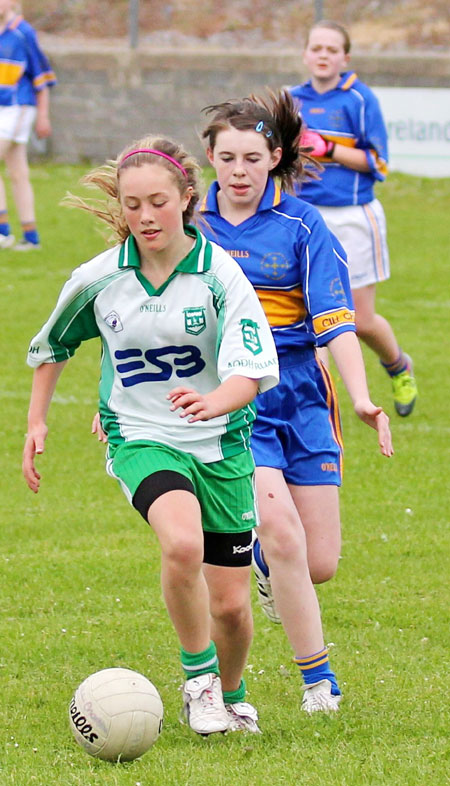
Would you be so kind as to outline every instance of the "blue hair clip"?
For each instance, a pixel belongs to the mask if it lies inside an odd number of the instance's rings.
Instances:
[[[255,131],[259,133],[263,131],[264,129],[264,121],[260,120],[255,127]],[[268,129],[265,133],[266,138],[270,138],[273,134],[272,130]]]

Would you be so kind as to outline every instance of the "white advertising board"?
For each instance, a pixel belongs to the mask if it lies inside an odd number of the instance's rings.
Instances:
[[[389,169],[411,174],[434,177],[450,177],[450,89],[440,88],[374,87],[373,89],[379,100],[388,131],[389,143]]]

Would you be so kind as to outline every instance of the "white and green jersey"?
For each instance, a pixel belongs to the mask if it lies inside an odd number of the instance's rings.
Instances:
[[[195,239],[195,246],[161,287],[156,290],[141,273],[139,255],[132,235],[122,244],[106,251],[76,269],[64,286],[52,315],[31,343],[27,364],[36,367],[44,363],[64,361],[71,357],[83,340],[100,336],[103,346],[100,385],[100,410],[102,425],[112,446],[124,441],[153,440],[192,454],[206,464],[247,450],[256,408],[251,404],[230,414],[191,424],[170,409],[167,393],[178,385],[190,386],[202,393],[208,393],[234,374],[259,380],[260,393],[274,386],[279,380],[277,354],[268,323],[253,288],[237,264],[222,248],[210,242],[193,226],[185,231]]]

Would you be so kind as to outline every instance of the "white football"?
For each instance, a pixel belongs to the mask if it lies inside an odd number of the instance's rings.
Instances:
[[[163,704],[156,687],[144,676],[137,672],[124,668],[110,668],[96,672],[85,679],[76,690],[69,707],[70,726],[76,741],[90,755],[108,761],[130,761],[144,754],[155,742],[161,731],[163,719]]]

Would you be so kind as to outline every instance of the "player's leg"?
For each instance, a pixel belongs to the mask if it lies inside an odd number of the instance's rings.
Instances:
[[[230,720],[230,730],[259,732],[257,710],[245,700],[246,688],[243,675],[253,634],[253,622],[250,597],[251,566],[233,567],[205,564],[203,568],[210,594],[211,636],[216,645],[219,661],[224,701]]]
[[[339,491],[337,485],[305,486],[299,486],[289,485],[289,489],[302,522],[306,537],[308,564],[310,575],[314,584],[326,582],[334,576],[337,569],[341,547],[341,530],[339,508]]]
[[[144,447],[139,443],[124,443],[117,448],[109,449],[107,473],[118,479],[128,499],[156,533],[161,549],[161,580],[164,597],[169,614],[181,644],[181,663],[186,679],[183,687],[184,713],[191,728],[198,733],[205,734],[227,730],[229,722],[223,700],[216,647],[210,636],[209,593],[202,569],[204,549],[201,508],[195,492],[192,476],[191,456],[155,443]]]
[[[246,689],[243,674],[253,634],[253,622],[250,598],[251,560],[252,550],[252,528],[256,520],[256,508],[254,482],[254,461],[251,453],[248,451],[220,461],[196,467],[195,484],[202,501],[202,517],[204,529],[204,563],[203,570],[209,587],[211,625],[211,638],[216,643],[225,704],[230,718],[230,729],[258,732],[256,709],[245,701]]]
[[[257,536],[262,548],[265,560],[270,567],[270,576],[276,607],[289,640],[295,652],[315,652],[323,648],[323,638],[319,606],[309,573],[305,533],[297,511],[282,472],[269,467],[258,467],[256,471],[256,482],[260,520],[260,525],[257,529]]]
[[[211,621],[211,638],[215,641],[219,659],[223,691],[235,691],[239,688],[253,634],[253,623],[250,599],[250,589],[251,567],[232,567],[204,564],[203,571],[209,588]]]
[[[417,387],[414,377],[411,359],[400,348],[390,324],[385,318],[375,312],[375,284],[389,278],[390,272],[389,252],[387,242],[386,220],[383,208],[379,200],[375,199],[368,204],[343,207],[318,207],[330,230],[336,235],[347,254],[350,283],[354,300],[357,334],[378,356],[380,361],[392,380],[395,407],[398,414],[405,416],[411,413],[417,397]]]
[[[411,359],[399,346],[390,323],[382,316],[376,313],[375,306],[375,283],[367,286],[353,290],[353,296],[355,308],[357,334],[378,356],[382,365],[392,380],[395,407],[398,414],[405,417],[412,412],[417,396],[417,386],[414,376],[412,363]]]
[[[0,250],[3,249],[10,248],[15,243],[15,238],[11,233],[7,207],[7,202],[5,186],[3,178],[0,175]],[[0,160],[4,160],[11,145],[11,141],[6,138],[0,138]],[[2,123],[0,119],[0,132]],[[1,116],[1,109],[0,111],[0,118]]]
[[[152,503],[148,511],[148,521],[158,538],[161,549],[161,580],[164,599],[171,619],[179,638],[182,650],[182,664],[187,678],[183,687],[184,713],[191,728],[198,733],[207,734],[228,730],[229,721],[223,700],[216,647],[211,640],[208,587],[202,570],[203,554],[203,535],[200,506],[194,494],[184,491],[172,491],[162,495]]]
[[[309,712],[320,710],[337,710],[340,698],[340,693],[335,676],[328,661],[328,651],[324,644],[319,604],[311,579],[308,566],[306,536],[297,510],[281,471],[266,467],[258,467],[256,473],[258,501],[261,524],[257,532],[266,562],[270,567],[270,578],[275,604],[287,636],[295,654],[294,660],[300,667],[305,684],[302,708]]]
[[[191,652],[203,650],[210,644],[208,588],[202,572],[203,552],[203,536],[200,506],[194,494],[180,490],[174,490],[157,498],[150,506],[147,517],[150,525],[156,534],[161,548],[161,583],[166,606],[183,648]]]
[[[29,169],[27,154],[27,147],[25,143],[13,143],[6,154],[5,159],[12,187],[14,199],[21,224],[23,233],[23,239],[15,246],[16,250],[27,250],[39,247],[39,236],[36,227],[34,200],[34,195],[31,183]]]
[[[400,350],[391,325],[384,317],[375,312],[376,284],[371,284],[360,288],[352,290],[355,308],[355,314],[357,334],[378,356],[383,363],[389,365],[394,363],[398,358]]]

